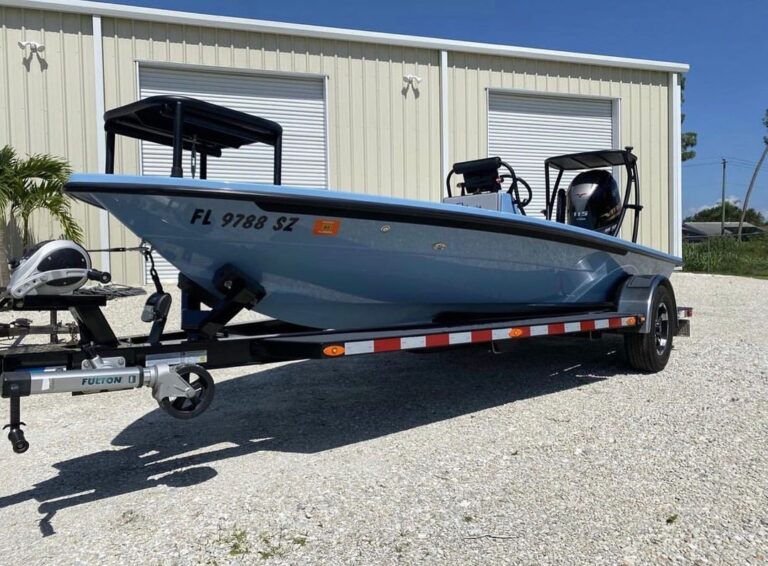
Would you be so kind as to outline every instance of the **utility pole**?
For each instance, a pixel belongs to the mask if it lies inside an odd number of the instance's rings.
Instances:
[[[722,160],[722,184],[721,207],[721,237],[725,232],[724,223],[725,225],[725,200],[726,178],[726,170],[727,162],[724,157]]]

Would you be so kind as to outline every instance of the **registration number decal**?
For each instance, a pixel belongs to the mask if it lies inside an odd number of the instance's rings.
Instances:
[[[189,224],[198,225],[210,225],[217,224],[223,228],[263,230],[264,229],[270,229],[274,231],[280,231],[291,232],[300,219],[297,217],[292,217],[280,216],[276,218],[265,215],[249,214],[230,212],[226,212],[219,218],[215,218],[212,209],[195,209]]]

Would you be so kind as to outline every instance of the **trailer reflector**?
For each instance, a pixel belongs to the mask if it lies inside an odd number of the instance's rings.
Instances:
[[[340,345],[332,345],[326,346],[323,350],[323,355],[330,357],[335,357],[340,356],[345,354],[345,348]]]
[[[335,355],[350,355],[443,347],[462,344],[475,344],[540,336],[549,336],[587,332],[604,329],[620,329],[637,326],[642,323],[640,316],[614,316],[604,318],[511,327],[482,328],[463,331],[380,338],[365,340],[354,340],[345,342],[343,347],[334,345],[343,350]],[[327,346],[323,351],[328,357],[328,348],[333,346]]]
[[[416,336],[414,337],[405,337],[401,338],[401,349],[418,349],[426,347],[426,336]]]
[[[374,340],[374,352],[378,353],[379,352],[396,351],[401,349],[401,338],[386,338]]]
[[[492,333],[490,329],[486,330],[476,330],[471,332],[472,336],[472,343],[481,342],[487,342],[491,341],[492,337]]]
[[[548,335],[556,335],[566,333],[565,326],[563,323],[548,324]]]
[[[426,347],[430,348],[433,347],[442,347],[450,345],[449,333],[442,333],[444,334],[426,335]]]

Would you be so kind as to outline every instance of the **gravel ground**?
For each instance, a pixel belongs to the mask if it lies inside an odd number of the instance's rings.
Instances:
[[[331,361],[304,361],[214,372],[218,395],[208,412],[193,422],[174,421],[159,410],[146,389],[84,397],[44,396],[26,400],[23,407],[32,448],[20,457],[0,443],[0,560],[5,564],[247,563],[326,564],[420,563],[435,564],[527,564],[766,563],[768,559],[768,317],[768,281],[727,277],[675,274],[678,302],[696,308],[692,338],[678,339],[667,371],[653,376],[634,374],[623,365],[620,340],[541,339],[518,343],[512,352],[495,356],[478,349],[423,355],[400,353]],[[108,317],[125,332],[141,332],[141,297],[110,303]]]

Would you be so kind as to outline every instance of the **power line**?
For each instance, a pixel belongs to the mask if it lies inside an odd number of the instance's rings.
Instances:
[[[691,164],[685,164],[681,167],[686,168],[705,166],[721,165],[721,161],[714,161],[710,162],[702,162]]]
[[[747,170],[754,170],[756,164],[751,164],[751,165],[739,163],[734,163],[730,161],[729,162],[730,164]]]
[[[698,186],[692,187],[684,184],[683,187],[684,190],[697,191],[712,191],[720,188],[713,184],[710,186]],[[744,185],[735,185],[729,182],[728,187],[731,193],[734,190],[746,190],[748,186]],[[766,190],[766,187],[755,186],[755,190]]]
[[[736,161],[741,162],[748,165],[756,165],[757,162],[750,159],[741,158],[737,157],[725,157],[730,161]]]
[[[700,161],[693,163],[688,164],[683,162],[683,168],[703,166],[722,165],[722,161],[719,159],[715,160],[711,158],[710,160]],[[758,162],[752,160],[738,157],[725,156],[729,163],[730,164],[735,164],[732,162],[736,162],[740,165],[750,166],[754,167]]]

